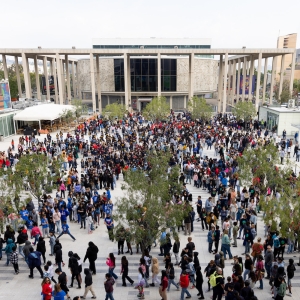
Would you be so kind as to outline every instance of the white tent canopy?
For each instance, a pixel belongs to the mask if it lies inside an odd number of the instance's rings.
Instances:
[[[68,105],[48,104],[44,104],[42,105],[38,105],[26,108],[15,115],[13,118],[16,121],[35,121],[48,120],[52,121],[59,118],[63,115],[65,111],[70,110],[74,111],[77,109],[72,105]]]

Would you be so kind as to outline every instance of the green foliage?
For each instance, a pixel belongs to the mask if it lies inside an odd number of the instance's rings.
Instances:
[[[210,120],[213,112],[212,107],[208,104],[207,104],[205,99],[203,97],[201,98],[195,96],[191,98],[188,103],[188,109],[191,113],[193,119],[200,119],[206,121]]]
[[[255,117],[256,115],[256,111],[255,106],[251,103],[253,102],[243,102],[239,101],[235,106],[233,109],[233,114],[238,118],[236,119],[241,119],[245,121],[247,121]]]
[[[255,150],[248,149],[244,151],[243,156],[238,158],[238,164],[239,168],[238,175],[244,186],[248,186],[253,183],[254,185],[258,186],[261,192],[260,201],[259,205],[265,213],[264,218],[264,222],[271,225],[272,230],[279,230],[284,237],[291,236],[300,228],[295,226],[300,224],[300,216],[299,181],[293,180],[291,168],[288,161],[284,168],[279,164],[279,154],[277,148],[272,144],[266,146],[262,146]],[[280,196],[279,202],[274,195],[271,197],[266,197],[268,188],[279,192],[281,196]]]
[[[169,152],[160,151],[156,153],[147,153],[147,161],[152,170],[146,171],[138,169],[136,170],[129,170],[125,172],[125,179],[126,183],[122,186],[124,193],[123,197],[117,199],[117,210],[113,212],[113,219],[118,222],[119,226],[129,227],[132,234],[135,238],[135,243],[143,243],[145,247],[152,244],[153,239],[157,238],[163,228],[180,225],[191,207],[178,204],[173,205],[172,198],[172,193],[180,193],[180,186],[178,183],[179,170],[178,166],[173,167],[168,177],[167,172],[171,156]]]
[[[74,118],[76,112],[73,111],[68,109],[67,109],[63,110],[63,111],[61,115],[61,119],[62,118],[64,122],[68,123],[72,121]]]
[[[151,102],[148,103],[143,111],[143,115],[144,115],[146,119],[151,120],[163,120],[169,115],[170,111],[170,105],[167,103],[166,98],[167,97],[160,96],[152,99]]]
[[[290,98],[291,100],[291,94],[289,90],[283,90],[280,96],[280,102],[283,103],[287,103]]]
[[[74,113],[76,117],[77,118],[78,118],[83,115],[87,113],[88,112],[88,108],[87,105],[83,104],[82,101],[83,100],[77,99],[73,99],[71,103],[74,107],[75,105],[75,113]]]
[[[113,104],[109,104],[103,109],[102,114],[111,120],[118,119],[123,119],[124,116],[127,110],[125,105],[117,103],[111,103]]]

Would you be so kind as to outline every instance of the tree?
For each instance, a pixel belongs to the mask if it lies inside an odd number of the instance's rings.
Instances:
[[[253,102],[241,102],[239,101],[235,106],[233,109],[233,114],[238,118],[236,119],[241,119],[245,121],[245,122],[250,120],[251,119],[256,116],[256,111],[255,106],[251,103]]]
[[[107,104],[106,106],[102,112],[102,115],[106,116],[107,118],[111,120],[118,119],[123,119],[124,116],[126,112],[126,106],[122,104],[117,103]]]
[[[152,99],[152,101],[148,103],[143,111],[143,115],[149,120],[163,120],[169,115],[170,111],[170,106],[167,102],[166,99],[166,97],[160,96]]]
[[[69,109],[65,109],[61,115],[61,117],[66,124],[67,122],[67,124],[71,122],[74,118],[74,116],[75,112]]]
[[[290,95],[290,82],[289,80],[283,80],[282,88],[282,92],[279,96],[279,88],[280,82],[279,84],[278,80],[274,86],[274,98],[280,102],[281,103],[287,102],[290,98],[290,96],[289,97],[287,100],[283,101],[282,102],[281,95],[283,95],[283,99],[287,99],[286,98],[288,94]]]
[[[208,104],[207,104],[205,99],[203,97],[201,98],[195,96],[191,98],[188,103],[188,109],[191,113],[193,119],[200,119],[206,121],[210,120],[213,112],[212,107]]]
[[[265,213],[263,218],[265,223],[271,225],[271,231],[279,230],[283,236],[287,237],[288,236],[293,237],[295,233],[299,231],[300,221],[299,180],[292,176],[293,171],[288,160],[286,166],[279,165],[279,158],[278,149],[272,144],[263,145],[253,150],[249,148],[244,151],[242,157],[237,158],[239,169],[238,176],[243,186],[248,186],[252,184],[260,189],[260,200],[259,204],[264,212]],[[264,197],[266,196],[270,190],[273,191],[273,196]],[[280,193],[280,197],[278,200],[275,196],[276,192]]]
[[[283,103],[287,103],[290,98],[291,100],[291,94],[289,90],[283,90],[280,96],[280,102]]]
[[[24,204],[24,201],[21,201],[21,197],[24,198],[24,194],[27,202],[31,195],[39,201],[44,191],[47,186],[48,188],[48,192],[52,192],[54,186],[52,181],[53,175],[59,175],[61,164],[60,158],[56,158],[51,161],[43,154],[34,154],[30,154],[22,155],[14,168],[0,169],[0,187],[1,191],[0,196],[1,199],[0,206],[5,207],[8,212],[17,211],[17,213]]]
[[[83,104],[82,101],[83,100],[78,99],[73,99],[71,103],[74,107],[75,105],[75,111],[74,115],[75,113],[76,118],[78,118],[84,114],[88,112],[88,108],[87,105]]]
[[[121,187],[124,191],[124,195],[116,201],[118,209],[113,211],[113,219],[118,222],[117,230],[121,225],[129,227],[132,234],[135,238],[136,244],[141,244],[141,247],[144,248],[152,244],[153,240],[157,238],[162,230],[168,228],[177,226],[182,223],[183,219],[189,212],[190,206],[181,204],[173,204],[171,195],[175,193],[180,194],[180,186],[178,183],[179,167],[174,165],[168,175],[167,172],[171,158],[169,151],[147,152],[148,169],[146,171],[134,168],[125,172],[125,184]]]

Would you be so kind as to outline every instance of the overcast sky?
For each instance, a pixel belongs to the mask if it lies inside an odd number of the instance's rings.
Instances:
[[[46,48],[68,48],[74,46],[78,48],[92,48],[92,38],[139,37],[145,38],[152,37],[175,37],[212,38],[212,48],[240,48],[244,45],[248,48],[276,48],[278,34],[283,35],[291,33],[298,33],[298,41],[297,48],[300,48],[300,0],[253,0],[249,1],[241,0],[209,0],[188,0],[184,1],[172,0],[125,0],[54,0],[48,1],[26,0],[10,0],[7,5],[2,6],[1,20],[2,26],[0,48],[35,48],[39,46]]]

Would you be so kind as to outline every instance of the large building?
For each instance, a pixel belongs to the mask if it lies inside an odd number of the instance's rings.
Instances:
[[[189,79],[189,55],[142,55],[129,56],[128,67],[124,64],[124,55],[120,56],[100,56],[99,61],[101,92],[101,98],[102,108],[111,103],[117,102],[125,104],[125,84],[127,73],[130,78],[129,90],[131,95],[129,101],[133,110],[142,110],[147,103],[154,97],[158,95],[165,96],[171,108],[178,110],[186,108],[188,99],[189,91],[188,79]],[[187,50],[204,49],[210,49],[212,42],[208,39],[169,39],[152,38],[148,39],[97,39],[93,40],[93,49],[122,49],[123,51],[135,49],[138,50],[158,49],[163,51],[169,49],[183,49]],[[217,89],[218,67],[218,61],[214,60],[212,55],[195,55],[194,62],[194,81],[193,94],[202,97],[210,98]],[[79,93],[83,100],[88,100],[92,99],[91,76],[87,76],[91,73],[90,63],[90,59],[79,59],[77,70]],[[98,103],[98,94],[96,90],[96,103]],[[94,70],[96,70],[96,58],[94,61]],[[95,82],[97,82],[97,72],[95,72]]]
[[[296,63],[294,59],[293,61],[293,55],[291,54],[287,54],[283,56],[284,57],[279,56],[275,58],[276,71],[276,75],[275,80],[278,81],[280,80],[280,75],[281,69],[283,70],[284,74],[284,80],[289,80],[290,75],[291,71],[291,65]],[[286,35],[282,36],[279,36],[277,40],[277,48],[279,49],[292,48],[296,48],[297,38],[297,33],[293,33],[291,34]],[[294,74],[295,79],[300,79],[300,68],[298,69],[296,65],[295,68],[295,76]],[[297,60],[297,55],[296,58]]]
[[[124,103],[129,110],[139,110],[143,108],[146,102],[157,96],[166,96],[172,108],[177,109],[186,108],[188,99],[196,95],[203,95],[207,97],[216,91],[215,96],[219,112],[225,112],[229,103],[234,105],[234,99],[253,100],[258,108],[260,94],[264,103],[266,93],[267,75],[261,84],[256,84],[256,78],[260,78],[261,72],[267,73],[268,60],[273,60],[271,76],[270,95],[273,95],[273,88],[275,83],[276,67],[274,58],[292,56],[292,62],[296,60],[296,48],[254,49],[249,48],[221,49],[210,49],[210,41],[206,39],[170,39],[126,40],[116,39],[94,42],[94,48],[78,49],[74,47],[64,49],[42,48],[14,49],[4,48],[0,49],[3,64],[4,78],[8,78],[8,72],[7,61],[14,59],[16,67],[17,86],[19,95],[23,94],[18,64],[22,63],[26,98],[32,98],[33,94],[30,77],[29,64],[34,63],[36,76],[37,98],[41,100],[41,85],[39,81],[39,61],[43,61],[44,78],[50,78],[42,85],[48,100],[52,95],[56,103],[63,104],[69,103],[72,98],[82,97],[91,104],[93,112],[100,111],[106,104],[115,102]],[[295,63],[292,63],[289,78],[291,92],[293,89]],[[285,71],[285,65],[281,63],[280,74],[279,95],[282,90],[282,84]]]

